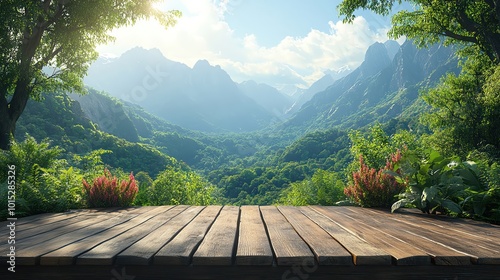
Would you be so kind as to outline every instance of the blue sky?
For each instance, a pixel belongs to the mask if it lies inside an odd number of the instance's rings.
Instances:
[[[116,42],[97,47],[102,56],[118,56],[127,50],[137,46],[148,49],[157,48],[169,59],[181,62],[191,67],[198,59],[206,59],[213,65],[220,65],[237,83],[251,79],[278,87],[293,85],[305,88],[323,76],[325,71],[338,69],[347,66],[354,70],[363,60],[365,51],[373,43],[387,40],[386,32],[390,27],[390,18],[378,16],[369,11],[360,11],[356,20],[351,24],[344,24],[338,16],[336,8],[341,0],[316,0],[312,1],[298,0],[167,0],[156,5],[161,10],[179,9],[183,14],[175,26],[166,30],[153,20],[138,22],[135,26],[117,29],[110,34],[116,37]]]

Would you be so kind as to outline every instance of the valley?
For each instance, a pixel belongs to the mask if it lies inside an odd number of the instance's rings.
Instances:
[[[418,116],[429,109],[418,97],[421,90],[435,85],[444,74],[460,71],[452,49],[437,45],[429,49],[417,49],[409,40],[401,46],[394,41],[383,43],[376,43],[367,50],[364,61],[358,68],[334,74],[328,73],[299,96],[289,96],[268,85],[252,81],[234,83],[224,70],[205,61],[198,61],[193,68],[164,58],[158,50],[132,49],[117,59],[98,59],[90,68],[85,81],[89,88],[87,95],[47,94],[43,102],[30,101],[26,112],[19,121],[16,138],[21,139],[27,133],[39,141],[48,137],[53,144],[63,148],[68,159],[74,154],[82,155],[101,149],[112,151],[101,156],[106,166],[136,173],[143,171],[153,179],[174,159],[200,174],[220,190],[220,202],[234,204],[273,204],[281,201],[283,192],[291,184],[311,178],[318,170],[339,173],[339,180],[346,182],[348,175],[345,171],[354,158],[350,150],[352,144],[348,134],[354,130],[365,130],[379,123],[389,136],[399,130],[420,129]]]

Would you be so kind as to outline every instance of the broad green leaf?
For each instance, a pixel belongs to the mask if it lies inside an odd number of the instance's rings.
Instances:
[[[454,213],[462,213],[462,210],[460,206],[456,203],[448,199],[444,199],[441,204],[443,207]]]
[[[407,199],[402,199],[394,203],[391,207],[391,213],[392,213],[396,210],[402,207],[408,205],[410,201]]]

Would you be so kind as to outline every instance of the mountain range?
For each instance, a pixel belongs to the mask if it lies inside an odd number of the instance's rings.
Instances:
[[[295,113],[291,118],[280,126],[284,129],[295,130],[324,129],[333,127],[348,128],[359,128],[376,121],[383,122],[403,117],[408,118],[416,117],[426,106],[418,97],[420,92],[437,83],[441,77],[447,73],[456,73],[460,71],[453,49],[442,45],[435,45],[427,49],[418,49],[411,41],[407,41],[398,49],[398,53],[394,53],[394,46],[388,48],[388,44],[376,43],[369,47],[366,53],[364,62],[360,66],[345,77],[334,82],[322,91],[318,92]]]
[[[205,60],[200,60],[191,68],[183,64],[166,59],[157,49],[147,50],[140,48],[136,48],[124,53],[120,58],[108,60],[101,58],[91,66],[84,81],[88,86],[107,92],[113,96],[139,105],[148,111],[172,123],[188,129],[209,132],[243,132],[261,129],[276,121],[285,112],[288,101],[287,97],[272,88],[250,82],[239,84],[235,83],[220,66],[212,66]],[[267,94],[266,98],[262,98],[262,94]],[[276,102],[283,103],[277,106]]]
[[[290,96],[271,86],[253,81],[237,83],[219,66],[212,66],[207,60],[200,60],[191,68],[183,64],[166,59],[158,49],[146,50],[139,47],[128,51],[118,58],[110,59],[101,58],[92,64],[84,81],[88,86],[108,93],[112,96],[124,101],[141,106],[145,110],[173,124],[189,130],[196,130],[204,132],[241,132],[256,131],[269,127],[276,127],[288,130],[306,131],[310,129],[323,129],[335,126],[346,128],[358,128],[375,121],[383,122],[403,116],[410,118],[420,112],[425,105],[417,98],[420,91],[434,84],[446,73],[458,73],[459,69],[453,49],[438,44],[426,49],[419,49],[409,40],[400,46],[395,40],[374,44],[368,48],[363,63],[356,69],[341,69],[337,71],[326,71],[323,77],[295,96]],[[87,96],[76,99],[83,104],[82,108],[90,114],[85,105]],[[132,141],[137,136],[128,135]],[[98,110],[94,103],[92,111]]]

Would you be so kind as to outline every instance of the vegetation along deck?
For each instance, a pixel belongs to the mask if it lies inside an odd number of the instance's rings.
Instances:
[[[405,209],[393,214],[386,211],[353,207],[333,207],[313,206],[301,207],[279,206],[170,206],[81,210],[56,214],[45,214],[17,219],[15,231],[15,272],[9,272],[11,248],[5,241],[0,248],[2,264],[1,279],[235,279],[490,279],[500,279],[500,226],[475,221],[428,215]],[[9,236],[11,231],[3,221],[0,236]]]

